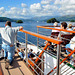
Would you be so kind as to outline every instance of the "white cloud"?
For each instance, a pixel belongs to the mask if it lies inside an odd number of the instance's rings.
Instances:
[[[59,14],[62,15],[73,15],[74,14],[75,16],[74,12],[75,8],[75,0],[55,0],[54,5],[57,5],[59,9],[58,10]]]
[[[21,14],[21,15],[26,16],[30,16],[29,10],[25,8],[23,8]]]
[[[41,4],[39,3],[35,3],[31,5],[30,8],[32,10],[40,10],[41,8]]]
[[[38,3],[36,4],[34,4],[30,6],[31,13],[35,16],[47,16],[52,15],[54,9],[56,9],[56,7],[51,5],[40,6],[42,5]]]
[[[22,8],[23,7],[27,7],[27,5],[23,3],[21,3]]]
[[[41,10],[42,12],[42,7],[40,3],[35,3],[30,6],[30,10],[31,14],[35,16],[39,14],[40,14]]]
[[[5,11],[4,7],[1,7],[0,10],[0,14],[3,14]]]
[[[55,0],[54,4],[55,4],[59,5],[57,4],[63,5],[67,5],[65,6],[75,4],[75,0]]]
[[[27,14],[26,10],[24,9],[26,8],[21,9],[16,7],[11,7],[9,11],[4,11],[6,12],[1,15],[4,16],[12,18],[25,18],[25,17]]]
[[[42,4],[51,4],[49,3],[56,1],[54,0],[42,0],[41,3]]]
[[[57,6],[53,5],[47,5],[42,7],[44,7],[44,9],[53,10],[57,10],[59,8]]]
[[[47,0],[46,2],[46,0],[42,0],[41,3],[42,4],[48,4],[51,3]]]
[[[58,16],[63,15],[61,16],[65,15],[69,15],[72,14],[70,15],[74,14],[75,16],[75,0],[41,0],[40,3],[37,3],[31,4],[29,8],[28,8],[26,4],[22,3],[21,4],[21,8],[15,7],[9,7],[9,9],[7,10],[3,7],[0,8],[0,15],[12,18],[26,18],[30,16],[30,17],[33,16],[53,16],[60,15]]]

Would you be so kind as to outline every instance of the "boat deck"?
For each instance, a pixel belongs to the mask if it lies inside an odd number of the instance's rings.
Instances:
[[[15,54],[14,62],[13,62],[11,66],[10,65],[8,70],[5,69],[5,63],[4,59],[0,61],[0,67],[3,73],[3,75],[33,75],[33,73],[29,70],[31,69],[28,69],[26,65],[20,58],[20,56],[19,58],[17,54]]]

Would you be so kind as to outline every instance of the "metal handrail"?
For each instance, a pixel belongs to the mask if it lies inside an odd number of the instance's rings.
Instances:
[[[39,34],[35,34],[35,33],[23,30],[20,30],[23,32],[27,34],[29,34],[36,37],[46,40],[60,45],[62,41],[59,43],[57,43],[55,39],[51,38],[52,37],[49,38],[45,36],[43,36]],[[38,57],[35,61],[35,64],[37,62],[39,58]],[[59,55],[61,53],[58,52],[56,53],[59,53],[58,56],[58,62],[59,60]],[[58,69],[57,75],[58,74],[59,75],[60,74]],[[41,54],[44,52],[43,50]],[[66,57],[65,60],[63,59],[64,60],[63,63],[66,59]],[[56,66],[54,69],[57,68]],[[59,69],[59,65],[58,68]],[[49,39],[50,39],[51,40],[49,40]],[[56,42],[54,42],[54,41],[55,41]],[[59,47],[58,48],[59,50]],[[45,50],[45,49],[44,48],[44,50]],[[57,51],[58,51],[58,50],[57,49]],[[39,56],[40,58],[40,55]],[[34,67],[34,64],[33,65]]]
[[[36,26],[39,28],[49,29],[54,30],[62,31],[71,33],[75,33],[75,31],[72,31],[64,29],[60,29],[48,27],[42,26]]]
[[[50,37],[50,38],[46,36],[35,33],[28,31],[24,30],[20,30],[20,31],[31,35],[42,39],[47,40],[47,41],[52,42],[56,44],[61,44],[63,42],[60,40],[54,39]]]
[[[60,62],[60,64],[63,63],[67,58],[68,60],[68,56],[69,58],[75,51],[75,48],[70,54],[67,54],[69,55]],[[53,68],[47,75],[48,75],[52,72],[54,71],[52,70],[57,68],[57,66]]]
[[[53,42],[53,43],[60,45],[62,42],[61,40],[54,39],[50,37],[51,38],[47,37],[48,36],[40,35],[41,34],[33,33],[33,32],[30,32],[25,30],[20,30],[22,32],[26,33],[26,34],[29,34],[31,35],[49,41],[49,42]],[[38,66],[35,64],[40,58],[43,53],[45,52],[45,49],[47,48],[48,45],[46,45],[46,47],[44,47],[44,49],[42,50],[42,53],[39,55],[39,57],[37,57],[37,59],[35,60],[35,63],[32,61],[33,62],[33,66],[31,64],[28,64],[33,67],[34,65],[37,66],[39,68]],[[40,69],[40,71],[42,71],[42,73],[45,73]],[[21,38],[21,39],[25,40],[25,39]],[[66,59],[63,61],[64,62]],[[43,61],[42,59],[41,60]],[[28,42],[28,41],[26,40]],[[48,44],[48,43],[47,44]],[[30,59],[31,60],[31,59]],[[61,63],[60,63],[61,64]],[[53,70],[54,70],[54,69]]]
[[[37,72],[32,66],[29,62],[27,62],[30,67],[35,71],[37,75],[39,75]]]
[[[50,37],[50,38],[46,36],[43,35],[40,35],[41,34],[33,33],[33,32],[30,32],[25,30],[20,30],[22,32],[26,33],[26,34],[29,34],[33,36],[49,41],[49,42],[53,42],[54,43],[60,45],[62,42],[61,40],[58,40]],[[40,53],[40,55],[38,56],[39,58],[36,59],[35,62],[36,63],[42,55],[45,52],[43,51]],[[46,46],[44,48],[45,51],[49,44],[50,45],[50,43],[47,43]],[[59,65],[58,65],[58,69],[57,72],[58,74],[61,74],[59,73]],[[31,62],[32,66],[34,66],[35,64]],[[58,58],[61,58],[57,56]],[[57,59],[59,61],[60,59]],[[27,38],[27,37],[26,38]],[[58,48],[59,49],[59,48]],[[59,50],[60,51],[60,50]]]
[[[33,54],[38,58],[43,62],[46,64],[52,69],[52,66],[48,65],[49,64],[37,56],[36,56],[37,55],[31,52]],[[33,42],[26,41],[29,43],[34,45],[36,44],[31,43]],[[48,52],[42,49],[42,51],[46,52],[47,54]],[[19,37],[19,35],[17,36],[22,39],[24,38]],[[31,65],[27,62],[31,67],[33,66]],[[52,56],[50,52],[49,54]],[[35,69],[34,71],[36,72]],[[32,61],[32,60],[31,59],[31,61]]]
[[[33,61],[29,58],[27,58],[31,61],[32,61],[33,64],[43,73],[44,73]]]

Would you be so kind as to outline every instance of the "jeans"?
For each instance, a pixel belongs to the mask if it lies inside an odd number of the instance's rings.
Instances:
[[[68,44],[67,43],[66,48],[70,48],[70,44]],[[66,50],[66,53],[69,54],[71,53]],[[69,57],[72,58],[72,56]]]
[[[9,62],[11,63],[13,59],[13,55],[15,48],[15,46],[11,47],[9,46],[11,45],[8,45],[2,44],[2,48],[4,51],[4,57],[8,57]]]
[[[2,44],[2,48],[4,51],[4,57],[7,57],[7,46],[4,44]]]
[[[24,57],[22,52],[20,52],[18,53],[21,58],[23,59]]]

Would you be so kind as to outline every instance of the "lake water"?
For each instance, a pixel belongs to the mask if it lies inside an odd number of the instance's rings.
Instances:
[[[37,34],[37,27],[35,26],[40,26],[49,25],[53,25],[53,23],[40,22],[26,22],[18,24],[19,23],[13,22],[12,23],[12,27],[23,26],[24,30],[33,31],[31,32],[36,32]],[[28,41],[29,41],[36,45],[37,43],[37,38],[36,38],[32,36],[28,35]],[[17,32],[19,33],[17,34],[23,38],[25,38],[25,34],[21,32]],[[0,27],[4,27],[5,26],[5,22],[0,22]],[[19,38],[17,39],[21,42],[25,42],[26,41]],[[1,38],[0,40],[0,45],[1,43]],[[71,23],[74,24],[75,24],[75,23]],[[69,23],[68,21],[67,23]],[[1,50],[1,46],[0,48]],[[59,25],[60,25],[60,24],[59,23]],[[41,30],[42,30],[42,29],[41,28]],[[47,32],[47,34],[48,34],[48,33]]]
[[[12,22],[12,27],[23,26],[23,29],[26,30],[34,32],[38,33],[37,32],[37,27],[35,26],[37,26],[50,25],[51,25],[51,24],[44,22],[29,22],[19,23],[21,24],[14,22]],[[38,39],[32,36],[28,35],[28,41],[29,41],[35,44],[38,42],[36,42],[37,40]],[[17,32],[19,33],[17,34],[23,38],[25,38],[25,34],[21,32]],[[0,22],[0,27],[4,27],[5,26],[5,22]],[[22,42],[26,41],[19,38],[17,39],[21,42]],[[1,38],[0,40],[0,45],[1,43]],[[1,50],[1,45],[0,48]]]

